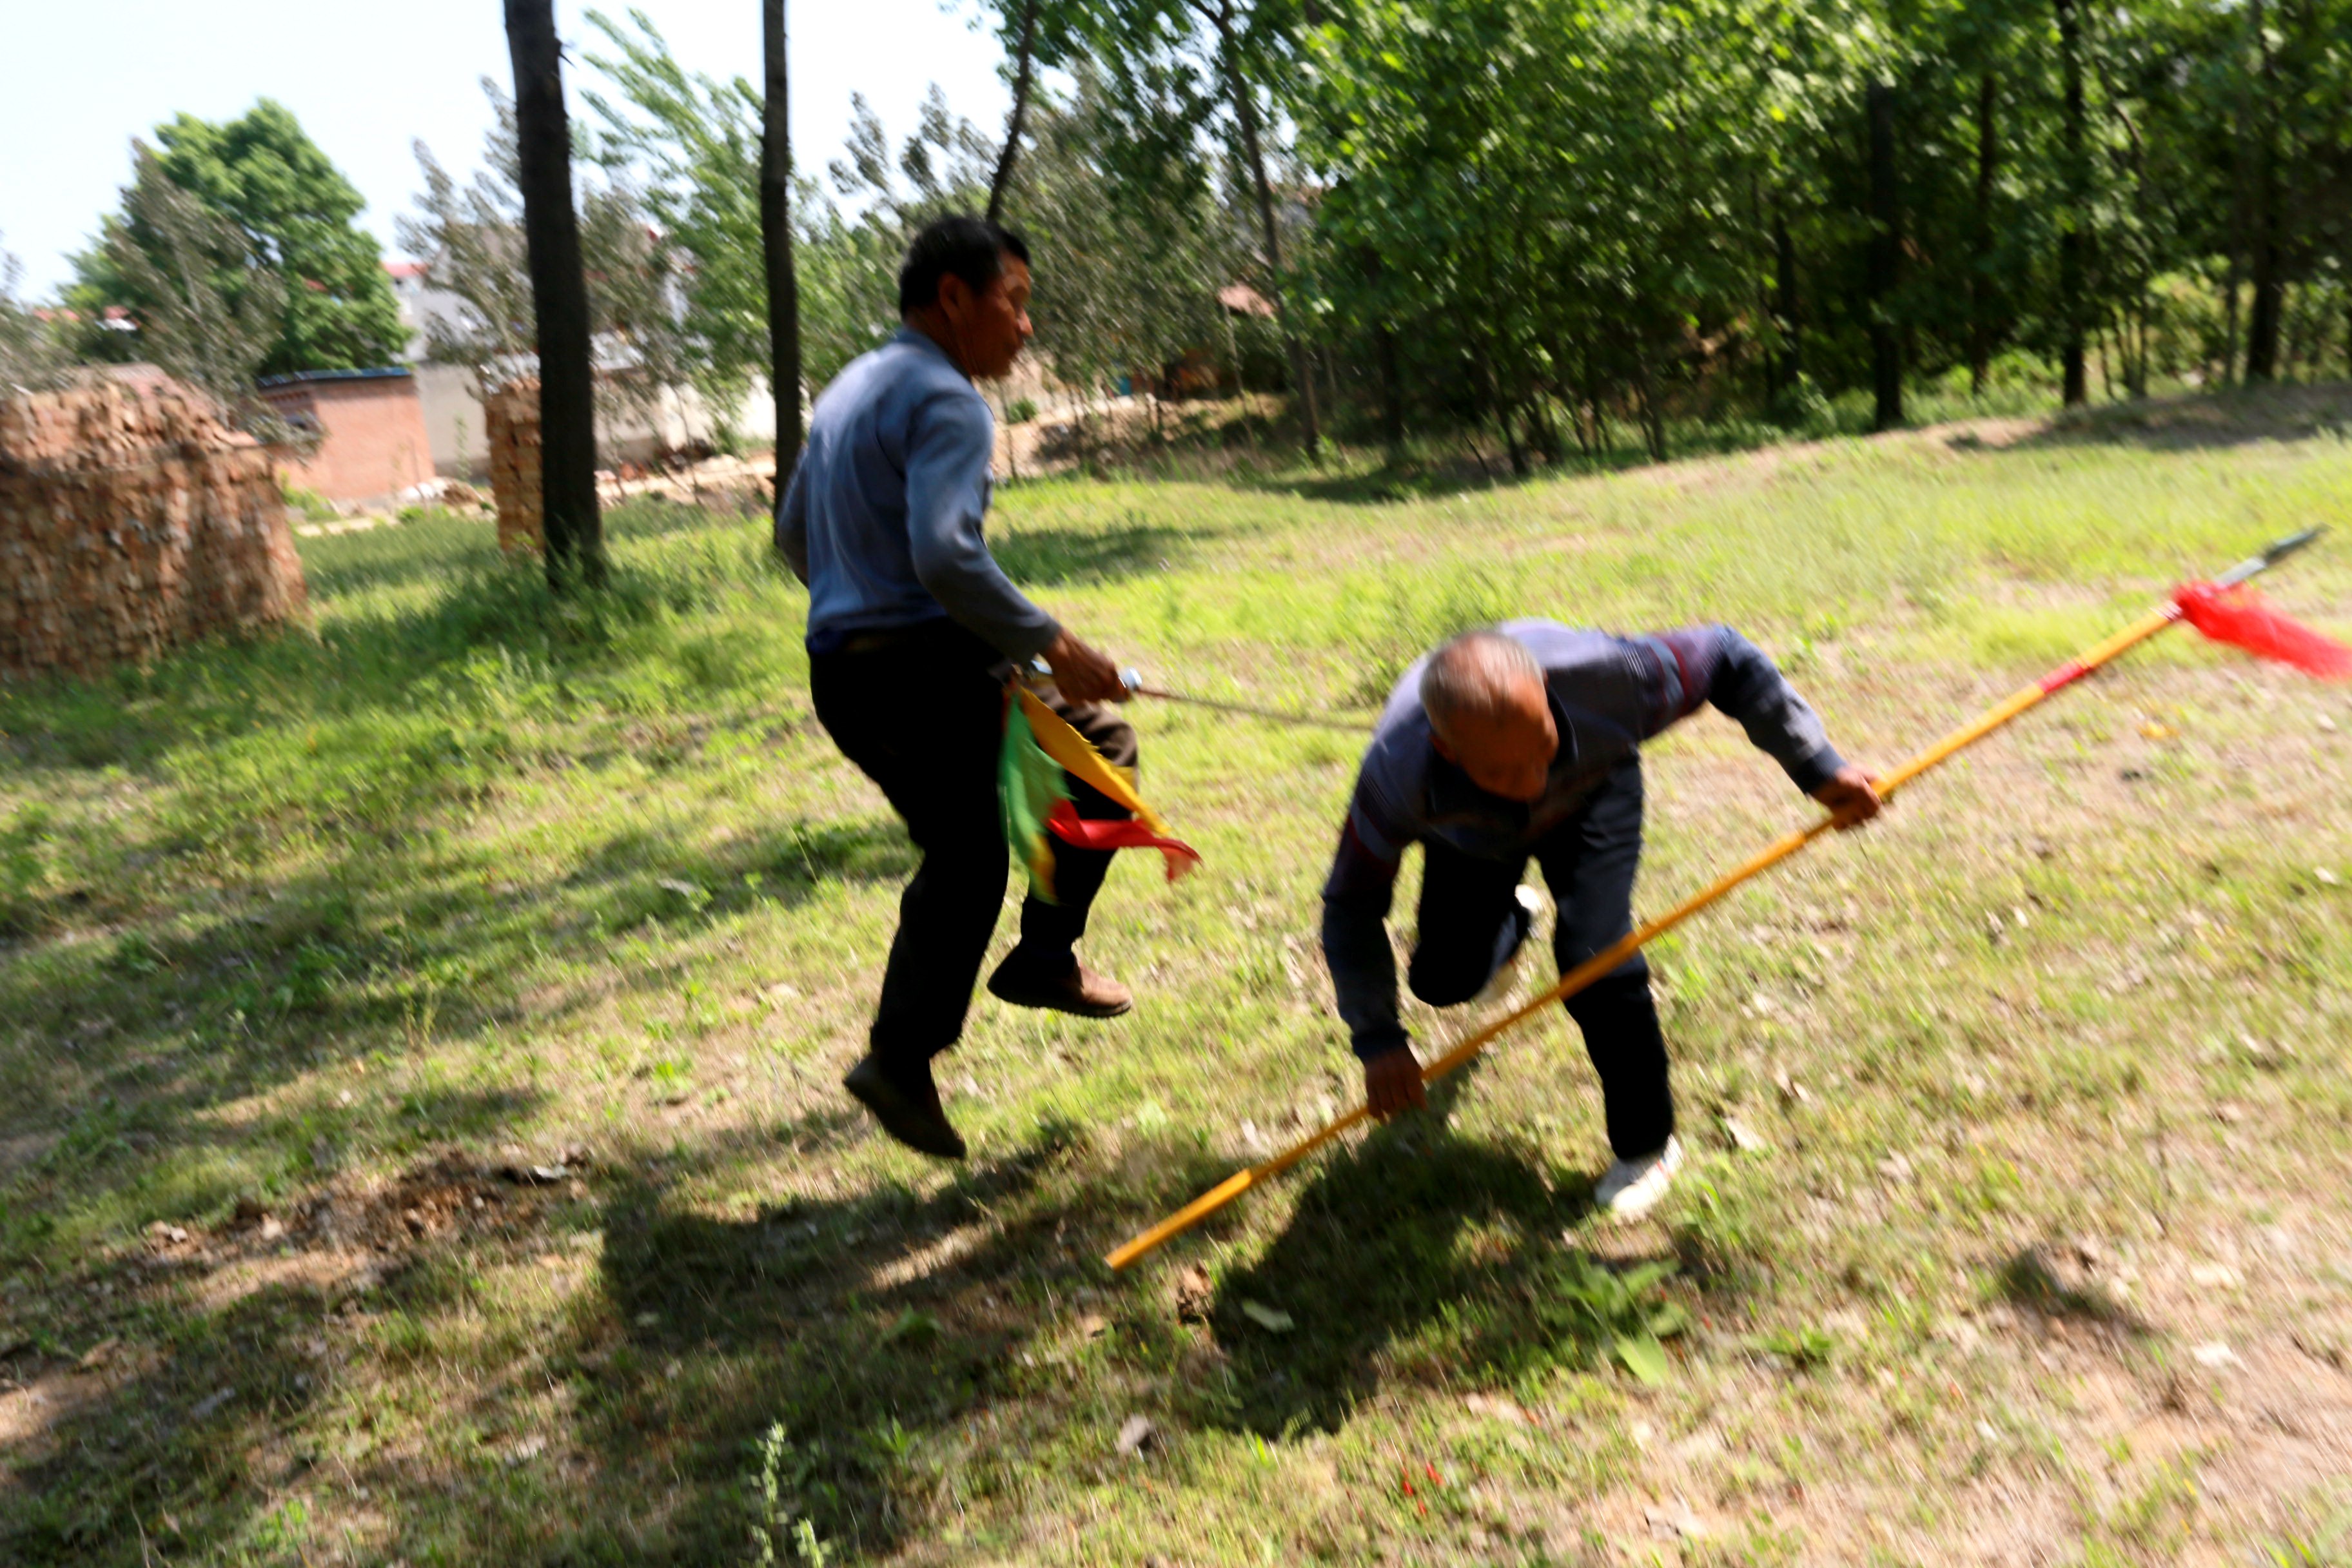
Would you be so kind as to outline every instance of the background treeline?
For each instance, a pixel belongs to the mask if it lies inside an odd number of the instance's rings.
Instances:
[[[842,155],[799,186],[803,331],[813,387],[895,325],[889,276],[906,231],[938,210],[1000,205],[1040,246],[1039,345],[1066,381],[1164,384],[1188,353],[1287,391],[1307,439],[1333,421],[1352,439],[1402,445],[1409,431],[1480,429],[1517,463],[1633,437],[1663,452],[1670,423],[1767,421],[1788,427],[1899,421],[1925,397],[2142,395],[2152,386],[2336,374],[2352,354],[2352,4],[2345,0],[1972,0],[1969,5],[1780,0],[986,0],[1016,85],[1014,155],[936,99],[897,146],[863,108]],[[625,26],[603,18],[608,152],[636,171],[669,235],[697,252],[691,291],[711,342],[760,342],[754,262],[757,99],[750,87],[680,79],[641,16]],[[1280,310],[1274,321],[1217,302],[1238,281]]]
[[[2352,0],[981,0],[1016,90],[1009,124],[974,127],[935,92],[913,127],[886,128],[861,101],[840,152],[797,157],[793,205],[805,384],[811,392],[896,327],[894,269],[908,232],[940,211],[996,209],[1038,246],[1038,348],[1056,378],[1081,388],[1281,390],[1302,438],[1389,444],[1473,434],[1514,464],[1635,441],[1663,454],[1675,430],[1878,426],[1948,409],[2341,373],[2352,352]],[[761,98],[753,83],[683,71],[646,16],[591,14],[583,55],[579,204],[599,351],[621,387],[693,384],[723,411],[770,369],[759,206]],[[233,122],[166,125],[69,291],[85,358],[155,352],[106,328],[104,306],[127,304],[152,337],[227,321],[242,346],[220,378],[389,359],[393,312],[351,191],[275,104]],[[457,305],[430,346],[494,380],[532,341],[509,110],[503,100],[480,173],[461,185],[420,145],[425,193],[401,239]],[[39,333],[0,288],[0,356],[30,366]]]

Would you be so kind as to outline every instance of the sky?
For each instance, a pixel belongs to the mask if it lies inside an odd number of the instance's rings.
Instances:
[[[42,299],[72,278],[68,256],[85,247],[129,179],[131,140],[183,111],[215,121],[236,117],[265,95],[283,101],[370,204],[360,220],[394,257],[393,222],[422,186],[411,145],[421,137],[454,173],[475,167],[490,115],[478,79],[488,73],[511,88],[500,0],[411,0],[375,5],[310,0],[0,0],[0,246],[25,264],[24,294]],[[840,152],[854,90],[865,93],[895,142],[914,131],[918,106],[933,81],[943,87],[952,110],[999,134],[1010,96],[998,72],[1003,53],[991,35],[974,29],[971,0],[788,0],[794,157],[801,172],[817,174]],[[760,5],[753,0],[638,0],[684,67],[720,78],[761,76]],[[558,27],[572,62],[599,41],[582,20],[590,5],[557,0]],[[600,8],[624,19],[631,0],[608,0]],[[566,70],[576,116],[579,68]]]

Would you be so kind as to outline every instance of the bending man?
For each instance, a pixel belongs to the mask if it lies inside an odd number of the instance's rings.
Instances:
[[[1019,237],[978,218],[950,216],[929,224],[913,241],[898,279],[903,330],[843,370],[816,402],[804,451],[777,509],[776,546],[810,591],[806,643],[814,710],[839,749],[884,791],[923,857],[905,891],[866,1056],[844,1084],[900,1142],[941,1158],[961,1158],[965,1146],[940,1107],[929,1060],[958,1038],[1003,896],[1008,860],[997,786],[1004,679],[1012,664],[1043,655],[1055,678],[1039,694],[1114,762],[1131,767],[1138,758],[1133,729],[1099,704],[1126,698],[1113,662],[1058,625],[1013,586],[989,553],[981,525],[991,497],[992,413],[972,383],[1006,374],[1030,337],[1028,251]],[[1056,904],[1031,897],[1022,907],[1020,942],[989,978],[991,992],[1013,1004],[1108,1018],[1132,1006],[1126,988],[1081,966],[1073,952],[1111,853],[1056,847]],[[1126,816],[1093,790],[1074,783],[1073,801],[1082,817]]]
[[[1728,627],[1708,626],[1633,639],[1529,619],[1455,637],[1408,670],[1391,693],[1364,758],[1325,892],[1324,942],[1341,1014],[1363,1066],[1370,1110],[1381,1120],[1424,1102],[1419,1064],[1398,1016],[1394,964],[1383,923],[1405,847],[1423,846],[1423,876],[1408,984],[1422,1001],[1445,1007],[1498,992],[1533,924],[1538,899],[1519,879],[1533,857],[1557,903],[1554,955],[1562,973],[1632,931],[1631,896],[1641,849],[1643,788],[1637,747],[1706,701],[1732,716],[1796,784],[1852,827],[1881,810],[1872,776],[1841,759],[1815,714],[1763,654]],[[1621,1217],[1643,1213],[1664,1194],[1679,1163],[1667,1060],[1644,960],[1640,954],[1568,1000],[1601,1081],[1614,1164],[1596,1186],[1596,1201]]]

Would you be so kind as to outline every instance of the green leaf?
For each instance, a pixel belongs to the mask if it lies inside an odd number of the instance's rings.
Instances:
[[[1242,1314],[1271,1333],[1286,1333],[1296,1327],[1294,1319],[1287,1313],[1253,1300],[1245,1300],[1241,1303]]]
[[[937,1319],[928,1312],[918,1309],[908,1309],[883,1332],[882,1341],[886,1343],[929,1344],[938,1338],[940,1326]]]
[[[1663,1346],[1656,1335],[1645,1334],[1617,1337],[1612,1347],[1614,1355],[1641,1384],[1653,1387],[1662,1385],[1668,1378],[1669,1362]]]

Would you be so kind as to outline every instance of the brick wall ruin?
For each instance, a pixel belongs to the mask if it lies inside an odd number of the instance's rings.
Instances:
[[[540,384],[535,378],[515,382],[484,398],[484,417],[492,489],[496,505],[499,541],[502,550],[540,554],[542,543]]]
[[[224,423],[208,397],[161,378],[137,386],[106,379],[68,391],[0,399],[0,679],[52,672],[93,673],[120,662],[148,660],[181,644],[225,631],[250,629],[304,615],[308,597],[270,452]]]

